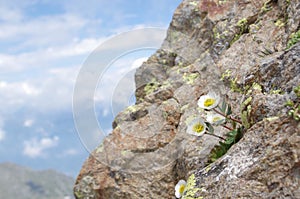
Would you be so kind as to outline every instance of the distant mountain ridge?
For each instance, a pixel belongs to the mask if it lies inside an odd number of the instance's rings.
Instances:
[[[0,188],[1,198],[10,199],[68,199],[73,199],[72,189],[74,182],[73,178],[53,170],[36,171],[29,168],[10,163],[0,163],[0,176],[1,174],[0,183]]]

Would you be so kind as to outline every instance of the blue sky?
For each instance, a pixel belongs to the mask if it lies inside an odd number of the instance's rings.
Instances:
[[[55,169],[75,177],[78,173],[84,160],[89,156],[85,144],[80,141],[74,122],[72,110],[72,99],[74,87],[78,73],[88,57],[99,45],[118,34],[139,28],[154,27],[167,28],[171,20],[172,14],[181,1],[177,0],[134,0],[130,1],[118,0],[89,0],[85,1],[77,0],[0,0],[0,121],[0,162],[9,161],[36,169]],[[111,121],[115,113],[108,109],[111,99],[100,94],[117,88],[119,83],[124,77],[132,79],[132,73],[128,72],[140,65],[153,51],[152,49],[130,54],[112,62],[111,70],[107,70],[106,75],[99,84],[95,97],[95,109],[99,122],[106,134],[110,132]],[[100,138],[90,138],[94,140],[93,146],[101,142]],[[117,111],[124,106],[133,102],[127,100]],[[124,74],[121,69],[126,69]]]

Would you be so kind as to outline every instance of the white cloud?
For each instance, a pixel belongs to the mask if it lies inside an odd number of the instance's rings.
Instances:
[[[58,157],[62,157],[71,156],[78,155],[79,153],[80,152],[76,149],[72,148],[65,150],[60,154],[59,153]]]
[[[57,62],[70,62],[72,56],[82,55],[86,56],[94,50],[106,37],[91,37],[86,31],[87,27],[99,27],[95,24],[91,25],[92,21],[76,14],[66,13],[53,15],[39,16],[33,18],[29,16],[23,16],[26,5],[22,5],[16,4],[17,9],[10,8],[13,4],[2,6],[0,0],[0,20],[6,16],[4,13],[15,13],[16,16],[11,16],[0,23],[0,43],[3,43],[0,55],[0,73],[6,74],[12,72],[26,72],[32,69],[49,67],[53,67],[57,65]],[[82,62],[85,60],[80,60],[77,64]],[[16,20],[20,18],[23,20]]]
[[[25,82],[21,83],[21,88],[23,91],[25,95],[30,95],[37,96],[40,92],[37,88],[32,85],[29,84]]]
[[[84,62],[84,58],[103,42],[108,38],[104,37],[84,37],[82,38],[78,37],[90,22],[77,12],[70,12],[63,14],[48,16],[39,16],[35,18],[24,18],[23,13],[17,9],[15,16],[10,17],[9,22],[0,23],[0,29],[5,31],[0,32],[0,38],[10,41],[22,41],[16,42],[20,51],[16,50],[17,53],[4,53],[0,54],[0,74],[4,75],[5,79],[0,82],[0,103],[3,105],[0,111],[5,112],[4,108],[14,110],[24,106],[43,111],[64,109],[71,107],[72,101],[73,88],[79,67],[78,65]],[[141,60],[137,60],[133,65],[123,65],[117,72],[113,72],[109,77],[105,79],[105,88],[112,89],[117,85],[119,80],[130,70],[134,70],[139,64]],[[122,46],[128,47],[133,46],[134,42],[142,43],[151,40],[162,40],[162,36],[161,32],[154,34],[144,31],[147,35],[139,34],[133,35],[131,39],[122,40]],[[108,51],[113,50],[119,50],[120,44],[114,41],[113,45],[104,46]],[[20,81],[13,77],[17,74],[29,74],[28,79]],[[96,96],[97,99],[103,99],[103,96]],[[27,6],[22,4],[21,9]],[[115,85],[110,83],[115,81]],[[104,100],[108,100],[105,95]],[[75,7],[79,8],[77,3]],[[145,26],[139,25],[140,28]],[[17,5],[13,3],[9,5]],[[102,3],[106,4],[104,0]],[[22,20],[17,19],[22,18]]]
[[[26,127],[31,127],[34,123],[35,121],[32,119],[28,119],[24,121],[23,126]]]
[[[46,137],[39,140],[37,138],[33,138],[29,140],[24,141],[24,147],[23,154],[31,158],[35,158],[45,156],[45,150],[51,148],[52,148],[58,145],[59,140],[60,139],[56,136],[52,138]]]
[[[0,102],[3,106],[0,106],[0,112],[5,113],[8,109],[12,113],[19,109],[24,107],[37,110],[41,112],[53,111],[58,110],[70,109],[72,102],[72,98],[73,88],[79,66],[75,67],[50,69],[43,74],[43,76],[37,77],[30,79],[18,82],[14,82],[0,81]]]
[[[6,132],[2,129],[0,127],[0,141],[4,140],[5,138],[5,136]]]
[[[139,58],[134,61],[131,66],[131,69],[135,69],[141,66],[144,62],[148,60],[148,57],[141,57],[143,58]]]
[[[67,1],[56,3],[58,7],[62,7],[63,13],[48,15],[40,13],[35,16],[29,16],[28,6],[38,9],[38,1],[30,0],[25,2],[18,0],[12,0],[4,6],[1,4],[6,4],[5,0],[0,0],[0,39],[6,45],[0,45],[0,75],[4,77],[0,83],[0,115],[11,114],[20,110],[31,110],[46,113],[52,113],[71,109],[72,103],[73,89],[78,71],[85,58],[97,47],[107,39],[108,33],[118,33],[136,28],[142,28],[146,25],[136,25],[128,22],[128,18],[136,17],[124,9],[120,11],[116,6],[124,5],[123,1],[119,0],[112,2],[94,0],[87,2],[77,0],[71,4]],[[112,100],[127,107],[128,103],[127,90],[133,84],[132,71],[141,64],[144,58],[136,60],[129,60],[119,63],[120,67],[108,74],[104,81],[102,94],[95,96],[97,103],[102,103],[102,107],[109,107],[113,97],[112,93],[117,88],[121,93]],[[137,33],[129,39],[124,37],[110,45],[106,45],[104,49],[109,54],[116,51],[121,52],[120,46],[126,49],[132,49],[136,43],[142,43],[149,47],[156,46],[163,37],[161,32],[155,33],[145,30],[143,34]],[[24,142],[24,154],[34,158],[42,155],[45,148],[41,146],[42,141],[35,138]],[[25,121],[21,120],[24,126],[32,126],[34,122],[29,119]],[[106,12],[106,16],[112,16],[108,19],[100,17],[99,10]],[[129,84],[126,89],[119,88],[121,79],[125,86]],[[109,29],[104,29],[103,22],[109,24]],[[127,22],[117,24],[117,18]],[[108,109],[103,110],[103,115],[109,114]],[[52,3],[52,1],[44,0],[42,4]],[[110,34],[109,38],[114,38]],[[34,116],[35,112],[30,114]]]
[[[102,107],[102,116],[104,117],[108,116],[110,112],[108,108],[109,107]]]
[[[55,67],[59,63],[69,62],[76,56],[82,56],[82,60],[78,62],[83,63],[85,57],[95,49],[99,45],[106,39],[104,38],[86,38],[81,40],[75,39],[71,42],[67,44],[53,46],[53,45],[46,47],[48,48],[41,49],[34,51],[29,51],[24,53],[14,54],[0,54],[0,69],[1,73],[28,71],[31,69],[40,69],[41,67],[45,68],[50,67]],[[64,65],[67,67],[69,65]]]
[[[65,155],[74,155],[78,154],[78,151],[75,149],[69,149],[63,152]]]
[[[23,17],[21,12],[19,11],[21,10],[6,8],[5,7],[1,5],[0,8],[0,20],[7,22],[13,22],[20,21]]]
[[[71,37],[77,34],[80,29],[87,25],[87,21],[80,17],[74,15],[66,14],[59,15],[43,16],[39,17],[15,22],[2,23],[0,26],[2,30],[0,34],[0,40],[6,40],[10,41],[14,39],[26,38],[28,39],[24,40],[23,46],[28,46],[49,44],[52,42],[62,42],[67,39],[73,38]]]
[[[0,82],[0,96],[1,94],[0,102],[3,106],[0,107],[0,111],[5,112],[5,110],[9,109],[13,112],[14,110],[19,108],[25,104],[28,103],[30,104],[30,100],[31,100],[41,93],[40,92],[33,84],[32,84],[28,82],[16,82],[10,83],[4,81]]]
[[[4,140],[6,135],[6,133],[3,128],[4,124],[4,122],[2,118],[0,116],[0,142]],[[0,85],[1,87],[1,83]]]
[[[50,53],[54,55],[52,56],[61,57],[68,57],[73,56],[86,54],[90,53],[106,39],[107,38],[86,38],[81,40],[77,39],[74,39],[74,41],[72,43],[62,47],[59,47],[59,49],[48,49],[47,55],[48,54]]]
[[[133,94],[135,90],[135,86],[134,77],[135,69],[141,66],[143,62],[149,58],[143,56],[139,58],[136,57],[122,58],[114,63],[107,69],[99,82],[99,84],[95,94],[94,98],[96,105],[101,105],[102,111],[101,115],[105,117],[108,115],[109,109],[114,109],[112,110],[115,114],[122,110],[126,107],[130,105],[129,103]]]

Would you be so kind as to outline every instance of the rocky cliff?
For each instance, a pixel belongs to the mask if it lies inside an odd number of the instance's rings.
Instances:
[[[294,0],[202,0],[196,1],[184,0],[175,11],[167,36],[161,48],[144,63],[136,72],[136,105],[127,108],[116,117],[113,124],[114,130],[91,155],[84,164],[75,184],[74,193],[77,199],[90,198],[98,199],[119,198],[175,198],[174,187],[181,178],[188,181],[182,198],[300,198],[300,155],[299,92],[296,87],[300,85],[300,13],[300,0]],[[217,137],[206,134],[198,137],[187,133],[189,122],[193,117],[202,116],[205,112],[196,105],[199,97],[211,91],[217,92],[232,108],[232,116],[242,121],[243,137],[236,143],[219,159],[211,161],[211,153],[220,141]],[[227,129],[217,126],[214,131],[216,135],[225,137]]]

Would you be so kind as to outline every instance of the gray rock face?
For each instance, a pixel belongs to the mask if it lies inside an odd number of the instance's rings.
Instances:
[[[266,119],[253,125],[247,132],[243,139],[239,143],[232,147],[226,155],[213,164],[206,168],[195,173],[197,187],[201,188],[196,195],[205,198],[300,198],[299,179],[299,166],[300,143],[299,134],[300,130],[299,123],[293,121],[284,117],[270,121]]]
[[[185,198],[300,198],[300,124],[287,115],[288,110],[285,104],[287,100],[295,100],[294,87],[300,85],[300,43],[296,43],[287,49],[290,38],[300,29],[300,1],[272,0],[265,1],[253,0],[226,0],[228,1],[202,0],[198,1],[184,0],[175,12],[165,40],[161,48],[144,63],[136,72],[136,105],[127,108],[116,117],[113,124],[114,130],[91,155],[84,164],[74,187],[74,194],[78,199],[89,198],[99,199],[110,198],[175,198],[174,187],[179,180],[189,178],[193,186],[187,186]],[[237,143],[221,158],[209,165],[207,163],[210,152],[219,141],[214,137],[207,135],[197,138],[186,133],[187,123],[192,117],[203,114],[197,109],[197,101],[201,95],[205,94],[211,90],[217,90],[233,108],[233,115],[243,120],[243,124],[247,128],[242,139]],[[217,128],[214,133],[224,135],[225,129]]]

